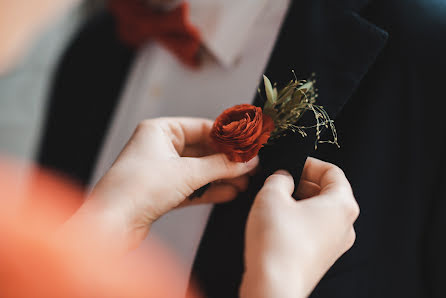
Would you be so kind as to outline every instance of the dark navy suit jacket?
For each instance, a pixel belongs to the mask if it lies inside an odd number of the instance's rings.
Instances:
[[[194,275],[208,297],[237,297],[243,269],[243,243],[245,222],[254,196],[268,174],[279,168],[289,169],[298,183],[304,160],[310,155],[336,164],[344,170],[352,186],[362,212],[356,224],[357,239],[354,247],[341,258],[325,276],[313,293],[312,297],[446,297],[446,215],[446,175],[445,93],[446,63],[446,0],[294,0],[289,11],[265,73],[273,80],[279,82],[289,82],[292,68],[304,77],[316,72],[319,101],[336,121],[341,149],[322,144],[315,152],[312,137],[288,136],[274,146],[261,152],[263,170],[253,179],[249,190],[233,202],[215,207],[209,221],[194,264]],[[95,16],[82,28],[65,53],[54,79],[45,131],[39,157],[41,164],[58,170],[84,183],[88,181],[135,54],[118,40],[113,19],[107,12]],[[256,98],[255,103],[261,105],[262,99]]]

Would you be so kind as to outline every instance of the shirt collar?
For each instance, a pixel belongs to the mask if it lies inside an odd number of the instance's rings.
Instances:
[[[200,30],[203,41],[205,47],[223,66],[228,67],[234,64],[240,53],[253,25],[262,12],[268,0],[193,0],[189,0],[190,8],[190,18],[192,23]]]

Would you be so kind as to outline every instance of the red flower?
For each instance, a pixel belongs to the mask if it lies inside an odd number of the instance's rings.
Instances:
[[[263,114],[262,109],[253,105],[245,104],[232,107],[226,110],[216,119],[211,132],[211,137],[214,147],[217,151],[226,154],[230,161],[239,162],[247,162],[256,156],[262,147],[268,140],[272,131],[274,130],[274,121],[267,115]]]

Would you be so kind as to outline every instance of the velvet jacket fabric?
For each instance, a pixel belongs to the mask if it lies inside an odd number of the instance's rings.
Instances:
[[[314,291],[311,297],[446,297],[446,276],[443,271],[446,266],[446,222],[445,159],[446,139],[443,111],[445,98],[443,84],[446,73],[446,2],[439,0],[320,0],[308,1],[294,0],[290,8],[266,71],[267,76],[277,82],[287,82],[292,78],[291,69],[304,77],[316,72],[319,102],[336,122],[341,148],[330,145],[321,145],[314,151],[314,139],[290,135],[271,148],[261,151],[262,171],[252,179],[249,190],[234,201],[214,208],[198,251],[192,274],[208,297],[236,297],[243,273],[243,243],[245,222],[254,197],[266,177],[277,169],[284,168],[290,171],[298,184],[306,156],[314,156],[338,165],[345,171],[361,209],[361,214],[355,225],[357,237],[354,247],[341,258],[326,275]],[[67,50],[56,73],[39,160],[44,166],[56,169],[86,184],[89,178],[135,53],[117,39],[114,20],[106,12],[92,18],[79,33]],[[263,100],[258,96],[254,104],[261,105]]]

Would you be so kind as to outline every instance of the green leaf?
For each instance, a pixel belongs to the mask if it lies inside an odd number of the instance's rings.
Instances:
[[[273,90],[273,98],[274,102],[276,102],[278,97],[278,92],[277,88],[274,87]]]
[[[273,106],[275,103],[276,99],[274,91],[271,83],[269,79],[264,75],[263,76],[264,81],[266,96],[267,96],[268,104],[269,106]]]
[[[288,102],[291,98],[295,91],[294,86],[287,86],[286,88],[285,86],[286,91],[284,92],[279,92],[283,94],[279,95],[278,103],[281,104]]]
[[[311,89],[313,88],[313,83],[312,81],[308,81],[308,82],[298,88],[298,89],[303,91],[306,92]]]
[[[278,96],[279,98],[285,96],[285,94],[289,93],[294,87],[295,86],[291,83],[289,84],[283,88],[282,89],[279,93]]]

